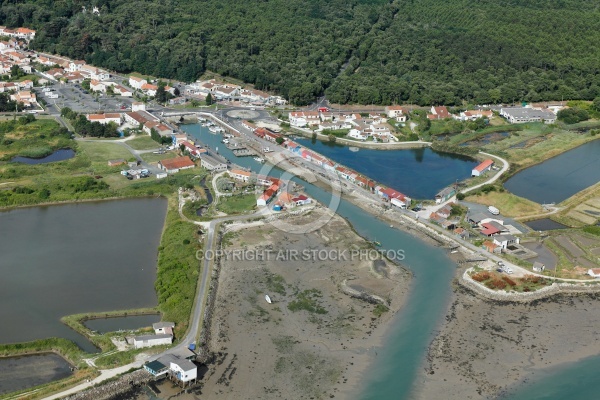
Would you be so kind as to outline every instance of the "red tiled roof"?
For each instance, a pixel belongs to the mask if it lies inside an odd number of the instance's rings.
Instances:
[[[164,168],[168,170],[184,168],[185,167],[195,166],[194,162],[189,158],[189,157],[186,156],[182,157],[177,157],[177,158],[161,160],[160,162],[163,167]]]
[[[484,161],[476,167],[473,169],[479,172],[481,172],[489,167],[493,164],[493,160],[489,159],[487,159]]]

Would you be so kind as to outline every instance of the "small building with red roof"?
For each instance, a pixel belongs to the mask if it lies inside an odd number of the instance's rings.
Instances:
[[[473,177],[480,176],[486,172],[490,170],[494,163],[495,162],[491,159],[486,159],[472,170],[472,175]]]

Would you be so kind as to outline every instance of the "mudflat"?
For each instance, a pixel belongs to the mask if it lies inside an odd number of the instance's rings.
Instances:
[[[597,311],[600,301],[599,294],[557,295],[528,303],[499,302],[483,299],[461,286],[456,286],[444,325],[430,346],[426,363],[417,383],[417,398],[473,399],[492,398],[507,393],[516,386],[531,379],[543,369],[578,360],[588,356],[600,354],[600,343],[597,339],[597,332],[600,325],[600,315]]]
[[[365,258],[342,260],[331,257],[302,257],[304,250],[336,253],[344,249],[373,249],[372,245],[357,235],[343,219],[335,214],[326,226],[312,233],[300,234],[285,233],[268,224],[260,223],[225,236],[228,249],[242,249],[249,251],[269,249],[273,255],[268,260],[258,261],[222,259],[217,296],[213,312],[210,348],[216,357],[205,376],[202,397],[208,399],[286,399],[348,397],[356,387],[382,340],[387,324],[401,307],[407,294],[411,275],[407,270],[386,260]],[[277,259],[274,255],[293,250],[300,252],[298,258]],[[301,225],[306,216],[287,218],[288,223]],[[311,212],[311,217],[328,211],[318,207]],[[376,304],[375,298],[384,299],[385,306]],[[270,295],[271,305],[265,299],[265,294]]]

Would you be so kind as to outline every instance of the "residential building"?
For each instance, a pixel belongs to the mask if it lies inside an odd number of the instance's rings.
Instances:
[[[490,110],[469,110],[462,112],[458,115],[454,115],[453,117],[458,120],[463,121],[473,121],[480,118],[491,119],[493,116],[493,112]]]
[[[146,83],[141,85],[140,90],[141,90],[147,95],[151,97],[153,97],[155,96],[158,89],[158,86],[152,84]]]
[[[185,169],[189,169],[195,167],[195,163],[187,156],[177,157],[172,159],[168,159],[162,160],[158,162],[158,167],[163,170],[170,174],[179,172],[181,170]]]
[[[499,246],[504,250],[505,250],[511,245],[515,244],[519,244],[519,238],[509,234],[502,234],[498,235],[494,235],[493,242]]]
[[[432,106],[430,112],[431,110],[431,114],[427,114],[427,118],[431,120],[436,120],[448,118],[450,117],[450,114],[445,106]]]
[[[131,125],[136,128],[140,125],[144,125],[147,121],[159,121],[159,119],[151,114],[142,110],[138,110],[140,111],[135,111],[129,112],[124,115],[125,121]]]
[[[542,122],[548,124],[553,124],[556,120],[556,115],[551,111],[547,109],[539,109],[527,107],[509,107],[500,109],[500,115],[507,119],[508,122],[513,123]]]
[[[170,365],[170,369],[172,374],[176,379],[184,384],[197,379],[197,368],[195,364],[189,360],[186,359],[182,360],[175,360],[171,361]]]
[[[129,79],[129,86],[133,87],[132,88],[141,90],[143,85],[147,84],[148,83],[147,80],[133,76],[130,76]]]
[[[81,71],[82,67],[86,64],[85,61],[79,60],[69,61],[68,71],[71,72],[76,72]]]
[[[252,174],[250,172],[242,170],[237,169],[233,169],[233,170],[228,171],[229,175],[234,179],[244,182],[249,182],[250,178]]]
[[[132,105],[132,110],[133,112],[138,111],[145,111],[146,109],[145,104],[141,102],[133,102]]]
[[[600,278],[600,268],[593,268],[588,270],[588,275],[594,278]]]
[[[270,203],[271,200],[276,196],[279,191],[279,185],[274,183],[270,186],[269,186],[257,200],[257,206],[265,206]]]
[[[122,115],[118,113],[105,113],[103,114],[89,114],[87,115],[87,119],[91,122],[97,122],[103,125],[113,122],[118,125],[120,125],[122,120]]]
[[[295,203],[296,206],[300,206],[304,205],[309,204],[311,203],[311,199],[304,195],[300,195],[292,199],[292,202]]]
[[[475,177],[480,176],[491,169],[494,163],[495,162],[491,159],[486,159],[472,170],[472,176]]]
[[[289,117],[290,125],[297,127],[300,127],[317,125],[320,123],[319,111],[307,111],[305,112],[290,112]]]
[[[398,122],[406,122],[407,117],[404,108],[400,106],[387,106],[385,109],[386,114],[388,118],[392,118],[396,120]]]
[[[121,85],[115,85],[113,89],[113,91],[114,93],[123,97],[132,97],[133,95],[133,91]],[[145,106],[143,109],[145,110]],[[132,110],[135,111],[137,110]]]

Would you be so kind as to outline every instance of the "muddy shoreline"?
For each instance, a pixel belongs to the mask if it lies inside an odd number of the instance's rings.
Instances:
[[[390,322],[403,305],[410,287],[411,275],[409,271],[386,260],[347,260],[343,264],[338,260],[316,259],[269,259],[262,262],[222,260],[212,316],[208,346],[216,358],[207,372],[202,391],[205,398],[310,398],[349,397],[360,383],[362,374],[372,361],[376,349],[380,347]],[[341,217],[333,215],[329,224],[315,232],[304,234],[283,233],[267,224],[241,229],[226,239],[229,248],[244,248],[248,250],[271,250],[310,249],[319,251],[354,248],[369,249],[371,245],[355,233]],[[294,223],[303,224],[309,216],[294,217]],[[273,304],[264,301],[264,293],[269,293]],[[328,211],[319,206],[311,215]]]
[[[452,296],[444,322],[429,348],[427,358],[417,379],[416,398],[479,399],[493,398],[506,395],[544,370],[600,354],[600,345],[597,341],[597,327],[600,323],[600,316],[595,310],[600,302],[600,295],[595,293],[557,294],[526,303],[499,301],[486,299],[467,288],[454,282]],[[462,268],[456,274],[462,274]]]

